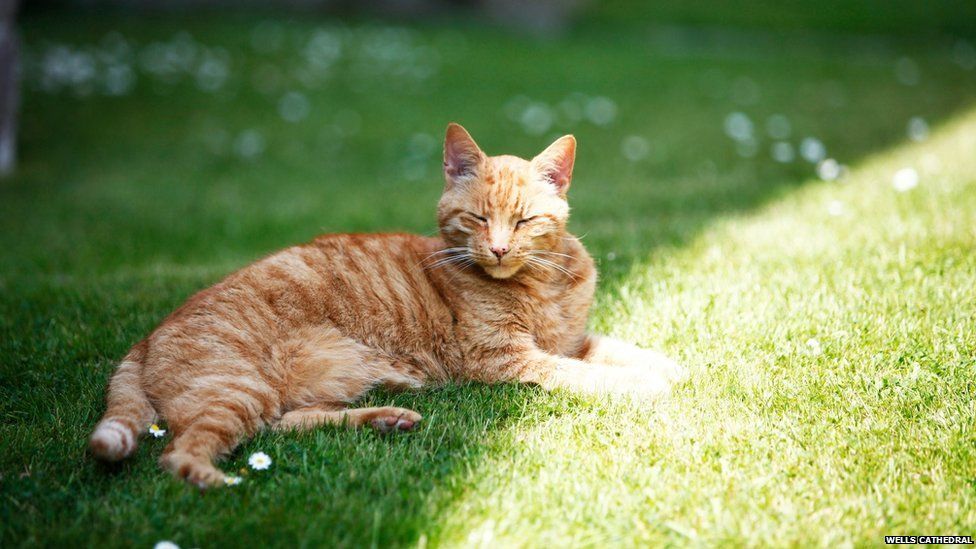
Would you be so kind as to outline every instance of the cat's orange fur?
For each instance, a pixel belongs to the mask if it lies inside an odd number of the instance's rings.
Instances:
[[[101,459],[119,460],[133,453],[139,435],[161,415],[174,436],[161,457],[163,467],[201,488],[222,483],[226,477],[212,462],[261,428],[308,428],[327,423],[372,426],[383,431],[413,429],[422,417],[411,409],[346,407],[377,385],[405,388],[463,378],[490,383],[516,381],[581,391],[663,395],[682,369],[661,355],[584,331],[597,277],[592,260],[578,240],[565,231],[569,212],[566,198],[577,145],[572,135],[561,138],[530,162],[511,156],[486,157],[461,125],[449,125],[445,142],[445,189],[438,208],[441,239],[401,234],[330,234],[262,259],[192,297],[127,354],[108,386],[108,410],[91,437],[90,450]]]

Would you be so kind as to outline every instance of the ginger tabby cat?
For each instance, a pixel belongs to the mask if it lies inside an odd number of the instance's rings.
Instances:
[[[160,416],[174,435],[159,461],[166,470],[202,488],[223,484],[226,477],[212,462],[261,428],[304,429],[324,424],[368,425],[382,431],[411,430],[422,418],[416,411],[395,407],[347,408],[373,387],[413,388],[451,380],[474,380],[487,383],[520,382],[586,392],[652,396],[665,394],[683,369],[660,354],[584,331],[597,277],[592,259],[578,240],[566,231],[569,209],[566,199],[574,164],[576,140],[565,135],[529,162],[513,156],[487,157],[460,125],[447,127],[444,155],[445,187],[438,208],[440,239],[401,234],[340,234],[320,236],[308,244],[288,248],[244,268],[189,299],[128,353],[108,384],[107,410],[90,439],[93,455],[114,462],[133,453],[139,436]]]

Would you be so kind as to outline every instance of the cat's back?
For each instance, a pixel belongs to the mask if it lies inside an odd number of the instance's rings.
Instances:
[[[422,263],[424,257],[443,245],[438,239],[399,233],[341,233],[321,235],[308,243],[287,248],[258,261],[230,276],[215,288],[219,293],[228,294],[245,288],[271,307],[271,312],[282,321],[304,324],[330,320],[342,326],[355,324],[356,319],[380,317],[407,320],[404,316],[410,310],[434,306],[437,296],[426,277]]]
[[[318,272],[333,292],[332,296],[350,305],[359,305],[363,313],[375,310],[411,308],[411,305],[431,305],[422,301],[427,297],[435,298],[436,292],[428,297],[428,292],[433,290],[424,268],[424,259],[444,245],[439,239],[401,233],[343,233],[322,235],[298,249],[306,264]]]
[[[403,324],[417,319],[417,312],[437,306],[438,297],[425,274],[422,263],[424,256],[442,245],[439,240],[401,233],[342,233],[322,235],[307,243],[282,250],[259,261],[227,278],[227,287],[241,286],[255,288],[282,320],[294,320],[299,323],[330,321],[340,326],[353,327],[363,323],[376,324],[379,319],[388,319]]]
[[[414,272],[418,265],[417,259],[425,254],[443,247],[441,238],[431,238],[405,233],[336,233],[320,235],[309,243],[298,247],[326,254],[328,261],[336,261],[354,268],[387,268],[394,267],[404,272]],[[415,272],[422,274],[421,270]]]
[[[364,343],[392,349],[406,345],[413,348],[420,339],[442,334],[444,324],[451,325],[451,314],[426,275],[422,264],[424,257],[443,245],[438,239],[395,233],[331,234],[319,236],[310,242],[280,250],[233,273],[217,284],[193,296],[165,320],[153,335],[210,331],[211,327],[230,324],[241,329],[251,338],[273,341],[298,328],[327,324]]]

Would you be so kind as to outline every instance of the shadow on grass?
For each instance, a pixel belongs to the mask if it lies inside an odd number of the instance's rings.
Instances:
[[[84,451],[84,426],[73,426],[59,444],[27,440],[8,431],[7,443],[20,443],[36,452],[30,463],[20,471],[4,470],[2,482],[4,528],[0,539],[7,548],[26,544],[119,546],[150,545],[165,538],[185,547],[254,544],[261,546],[384,547],[410,546],[437,534],[439,519],[474,481],[482,456],[501,445],[511,444],[512,427],[566,414],[580,404],[572,398],[557,398],[530,387],[463,385],[399,394],[371,393],[364,404],[391,404],[413,408],[426,415],[422,427],[415,432],[384,435],[373,431],[328,427],[300,433],[262,433],[237,449],[230,459],[218,464],[224,471],[244,477],[243,484],[202,493],[164,473],[155,463],[167,440],[144,439],[135,455],[119,465],[100,465]],[[253,471],[247,467],[247,457],[258,450],[270,454],[274,465],[266,471]],[[56,405],[63,411],[71,407],[63,402]]]
[[[322,489],[306,501],[303,509],[312,510],[308,520],[321,526],[282,532],[278,530],[267,542],[287,540],[285,545],[300,544],[380,547],[410,545],[437,535],[440,515],[450,511],[453,502],[471,488],[484,454],[512,443],[510,437],[515,424],[532,423],[537,419],[572,413],[572,399],[555,399],[535,388],[512,385],[499,386],[461,385],[396,395],[379,392],[366,397],[365,405],[397,405],[419,410],[425,417],[422,428],[415,433],[383,435],[368,430],[354,431],[332,428],[313,433],[273,437],[283,467],[292,477],[279,479],[281,497],[287,502],[287,494],[311,483]],[[262,447],[264,435],[248,445],[242,455]]]

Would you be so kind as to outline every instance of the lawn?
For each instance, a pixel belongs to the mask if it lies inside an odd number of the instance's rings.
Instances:
[[[145,546],[168,539],[182,546],[408,546],[881,545],[885,534],[976,534],[976,41],[881,32],[610,25],[610,15],[546,42],[471,24],[408,24],[260,16],[144,17],[50,13],[23,19],[26,57],[20,170],[0,186],[0,545]],[[117,468],[97,464],[86,453],[86,439],[103,409],[104,385],[121,356],[187,296],[269,252],[323,232],[400,230],[434,233],[442,131],[451,119],[464,123],[487,152],[533,155],[561,133],[575,133],[580,146],[571,198],[573,227],[598,261],[602,276],[592,328],[667,352],[688,366],[692,377],[668,401],[652,405],[594,399],[515,386],[447,386],[406,394],[372,393],[366,402],[409,406],[427,416],[420,430],[400,437],[328,428],[302,434],[263,434],[243,445],[222,467],[240,471],[252,452],[265,451],[275,463],[236,486],[202,494],[169,478],[155,463],[167,439],[146,439],[134,457]]]

